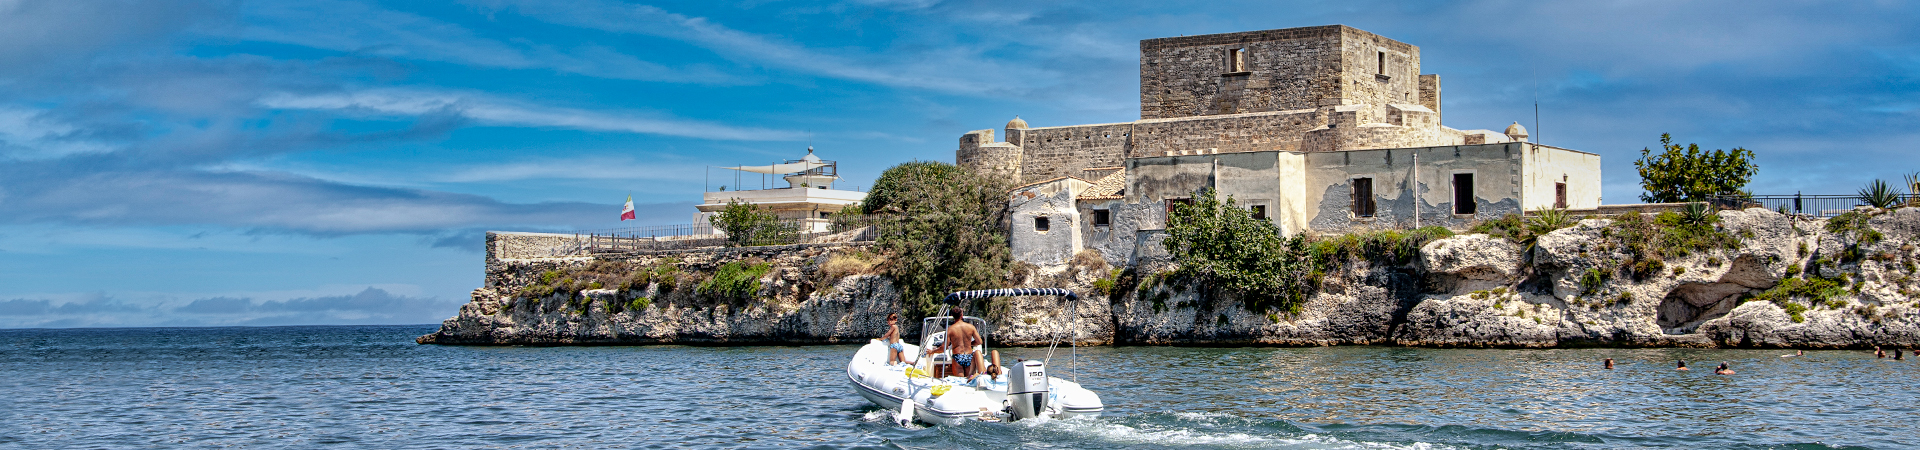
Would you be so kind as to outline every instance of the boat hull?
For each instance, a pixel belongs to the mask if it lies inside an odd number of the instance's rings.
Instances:
[[[902,403],[910,401],[915,405],[914,420],[939,425],[956,425],[971,420],[1006,420],[1006,380],[1004,376],[996,378],[980,377],[973,384],[954,376],[943,379],[908,375],[907,365],[887,364],[887,346],[875,339],[861,348],[849,364],[847,374],[850,386],[855,392],[881,408],[899,412]],[[1044,417],[1057,418],[1096,416],[1104,409],[1097,395],[1070,381],[1049,376],[1048,410]],[[909,360],[918,354],[918,348],[904,343]]]

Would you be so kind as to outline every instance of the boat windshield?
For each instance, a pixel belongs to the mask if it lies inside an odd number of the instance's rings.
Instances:
[[[924,318],[921,331],[920,347],[924,355],[926,349],[936,346],[944,347],[947,328],[954,322],[951,316],[935,316]],[[974,326],[980,337],[981,343],[978,353],[983,355],[987,353],[989,347],[987,337],[990,333],[987,322],[980,318],[968,316],[963,319]],[[952,354],[951,349],[946,349],[943,353]]]

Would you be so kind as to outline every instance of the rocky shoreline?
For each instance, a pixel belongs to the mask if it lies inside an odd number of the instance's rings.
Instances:
[[[1848,226],[1765,210],[1721,211],[1715,228],[1738,241],[1654,258],[1640,258],[1618,219],[1590,219],[1540,236],[1529,245],[1476,233],[1429,241],[1413,256],[1394,261],[1353,259],[1324,275],[1319,288],[1296,313],[1250,311],[1239,302],[1176,283],[1150,281],[1169,267],[1164,259],[1145,258],[1129,270],[1114,270],[1098,258],[1077,258],[1061,266],[1030,268],[1011,277],[1016,286],[1069,288],[1083,295],[1070,309],[1060,299],[1020,297],[997,301],[978,311],[994,323],[989,336],[1002,345],[1046,345],[1063,326],[1078,328],[1082,345],[1291,346],[1352,345],[1525,348],[1612,346],[1622,347],[1859,348],[1920,345],[1920,273],[1920,209],[1863,210],[1842,218]],[[788,345],[861,343],[882,333],[886,314],[902,309],[900,295],[865,245],[767,247],[646,255],[497,258],[490,249],[487,282],[439,331],[419,338],[421,344],[486,345]],[[761,268],[750,292],[722,295],[704,287],[742,261]],[[570,287],[553,288],[558,276],[578,277]]]

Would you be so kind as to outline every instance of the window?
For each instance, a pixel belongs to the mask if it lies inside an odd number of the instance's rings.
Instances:
[[[1227,73],[1233,73],[1246,72],[1245,53],[1245,48],[1235,48],[1228,50],[1227,56]]]
[[[1454,214],[1475,214],[1477,206],[1473,189],[1473,174],[1467,173],[1453,174],[1452,184],[1454,191]]]
[[[1252,217],[1257,220],[1267,220],[1267,210],[1265,205],[1253,205],[1251,207]]]
[[[1166,211],[1170,214],[1175,210],[1177,205],[1190,205],[1194,203],[1191,198],[1171,198],[1166,200]]]
[[[1034,227],[1036,231],[1042,232],[1049,231],[1050,227],[1050,221],[1048,217],[1043,216],[1034,218]]]
[[[819,215],[820,218],[825,219],[830,218],[831,214],[830,212],[820,212]]]
[[[1371,178],[1354,178],[1352,181],[1352,212],[1355,217],[1373,217],[1375,214],[1375,202],[1371,187]]]
[[[1385,75],[1385,52],[1378,52],[1377,65],[1377,74]]]
[[[1098,227],[1110,226],[1110,210],[1102,209],[1092,210],[1092,225]]]
[[[1555,200],[1554,207],[1562,209],[1567,208],[1567,196],[1566,183],[1555,183]]]

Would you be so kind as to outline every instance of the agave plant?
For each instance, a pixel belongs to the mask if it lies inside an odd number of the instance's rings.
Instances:
[[[1681,223],[1689,225],[1700,226],[1705,226],[1710,225],[1718,220],[1718,216],[1714,212],[1712,207],[1705,203],[1691,203],[1679,212],[1681,217]]]
[[[1558,229],[1570,227],[1578,221],[1564,209],[1544,209],[1535,211],[1534,216],[1528,220],[1528,231],[1535,236],[1546,234]]]
[[[1876,179],[1860,190],[1857,197],[1863,202],[1874,207],[1883,209],[1897,206],[1903,201],[1902,196],[1885,181]]]

